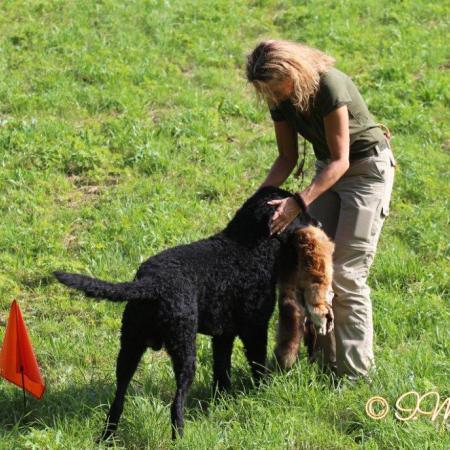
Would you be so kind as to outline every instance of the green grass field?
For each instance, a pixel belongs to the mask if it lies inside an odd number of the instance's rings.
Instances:
[[[147,352],[131,384],[115,447],[137,449],[450,449],[450,419],[423,417],[403,423],[394,417],[394,404],[402,393],[438,391],[442,403],[450,394],[449,221],[450,80],[449,29],[450,3],[446,1],[329,0],[295,1],[168,0],[36,1],[3,0],[0,9],[0,340],[4,333],[11,300],[18,298],[48,389],[41,402],[29,397],[24,417],[21,390],[0,379],[0,449],[92,449],[102,426],[115,386],[115,363],[123,304],[92,301],[57,284],[50,275],[54,269],[77,271],[112,280],[129,280],[142,260],[168,247],[202,238],[221,229],[240,205],[260,185],[277,153],[269,112],[257,102],[244,77],[244,56],[260,38],[277,37],[307,42],[337,57],[337,67],[353,76],[377,121],[388,124],[394,136],[393,149],[399,163],[391,207],[371,274],[377,372],[372,385],[359,384],[335,391],[316,367],[307,364],[304,349],[294,371],[274,375],[258,390],[253,389],[240,342],[236,343],[233,359],[233,394],[228,398],[210,399],[211,349],[209,337],[199,337],[197,374],[187,402],[185,439],[170,445],[170,404],[175,388],[170,361],[164,352]],[[392,407],[386,418],[376,421],[365,415],[365,402],[374,395],[384,396]],[[275,316],[271,325],[270,352],[274,342]],[[298,180],[289,179],[286,188],[298,188]],[[309,153],[307,181],[311,177],[312,157]]]

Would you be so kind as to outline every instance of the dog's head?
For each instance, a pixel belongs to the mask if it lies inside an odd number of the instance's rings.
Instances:
[[[259,190],[249,198],[244,203],[227,226],[224,231],[227,236],[238,241],[247,246],[251,246],[264,239],[270,238],[270,222],[276,207],[268,205],[268,201],[288,197],[290,193],[281,189],[270,187],[266,187]]]
[[[260,189],[247,200],[237,212],[224,231],[228,236],[239,241],[246,245],[252,245],[263,239],[270,239],[270,225],[276,206],[267,204],[269,201],[281,199],[293,196],[290,192],[276,187],[268,186]],[[299,214],[291,223],[281,235],[273,236],[275,238],[284,241],[291,233],[300,228],[313,224],[319,223],[308,214]]]

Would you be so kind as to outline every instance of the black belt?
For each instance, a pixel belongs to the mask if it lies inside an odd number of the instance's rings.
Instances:
[[[377,155],[383,151],[389,148],[386,144],[382,144],[380,145],[378,144],[373,147],[365,151],[354,154],[350,154],[349,157],[349,161],[351,162],[372,156]],[[327,160],[318,160],[323,163],[328,164],[331,160],[329,159]]]
[[[361,159],[376,155],[377,155],[381,152],[389,148],[389,147],[385,145],[381,146],[380,145],[376,145],[376,146],[372,148],[365,151],[354,154],[350,154],[349,157],[349,161],[352,162]]]

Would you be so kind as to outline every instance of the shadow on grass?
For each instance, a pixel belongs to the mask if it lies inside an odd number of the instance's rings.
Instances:
[[[202,381],[194,380],[193,384],[188,392],[185,405],[185,415],[191,419],[199,418],[207,413],[209,408],[215,401],[226,400],[232,400],[239,396],[248,394],[256,389],[249,369],[237,367],[232,369],[232,385],[230,390],[226,392],[214,392],[212,386],[212,370],[208,381]],[[136,382],[128,391],[128,396],[155,397],[169,408],[174,398],[176,389],[175,378],[171,379],[169,383],[160,380],[155,380],[150,377],[146,377],[143,385],[139,386]],[[271,379],[267,376],[267,383]],[[112,393],[110,400],[112,402]]]
[[[58,391],[47,390],[41,400],[37,400],[27,394],[25,408],[23,397],[22,390],[18,388],[9,395],[5,397],[0,398],[0,427],[6,430],[10,430],[17,426],[23,429],[34,427],[38,427],[53,426],[57,419],[75,417],[81,418],[92,416],[96,408],[103,403],[106,411],[106,405],[107,398],[112,396],[113,388],[111,382],[104,382],[98,381],[76,386],[75,384],[66,389]]]
[[[37,428],[54,427],[56,423],[64,419],[76,418],[80,419],[93,417],[100,410],[102,416],[106,417],[109,406],[113,399],[115,390],[115,383],[109,378],[79,385],[72,385],[66,389],[55,391],[48,388],[41,400],[37,400],[27,394],[25,408],[24,407],[22,389],[10,390],[7,395],[0,398],[0,427],[5,431],[10,431],[19,427],[22,433],[31,428]],[[214,394],[210,383],[200,382],[194,382],[188,394],[185,407],[185,415],[193,419],[206,414],[211,403],[221,398],[231,399],[255,388],[249,372],[242,370],[233,370],[233,376],[234,384],[230,392],[223,395],[219,393]],[[154,397],[169,407],[175,394],[175,383],[161,383],[161,380],[153,380],[146,377],[144,386],[132,382],[127,392],[126,403],[132,396],[138,396],[150,398]]]
[[[86,419],[98,424],[98,433],[100,433],[115,391],[115,383],[112,372],[107,377],[80,384],[73,384],[63,390],[53,390],[49,387],[42,400],[38,401],[27,394],[25,412],[24,414],[23,396],[21,389],[9,390],[6,396],[0,397],[0,427],[6,432],[19,429],[21,433],[25,433],[32,428],[42,429],[55,427],[57,423],[72,419],[82,421]],[[195,380],[188,393],[185,408],[185,416],[187,420],[197,420],[208,414],[209,409],[214,403],[223,401],[232,403],[239,401],[240,397],[254,394],[265,390],[273,381],[273,377],[278,377],[283,373],[273,367],[263,380],[259,389],[255,386],[248,367],[240,366],[232,368],[232,387],[228,393],[214,393],[212,389],[212,373],[208,372],[207,377],[202,380]],[[175,394],[175,381],[172,374],[168,374],[162,378],[150,375],[135,378],[131,383],[127,393],[126,404],[133,398],[154,399],[162,403],[167,410],[168,422],[170,414],[170,407]],[[324,389],[327,384],[328,377],[324,377],[320,383]],[[124,415],[128,414],[125,408]]]

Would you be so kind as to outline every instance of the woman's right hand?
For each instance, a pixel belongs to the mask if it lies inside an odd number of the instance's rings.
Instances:
[[[301,211],[301,209],[297,202],[291,197],[287,197],[287,198],[269,201],[268,204],[274,206],[278,206],[272,218],[270,225],[270,235],[279,234],[283,232]]]

